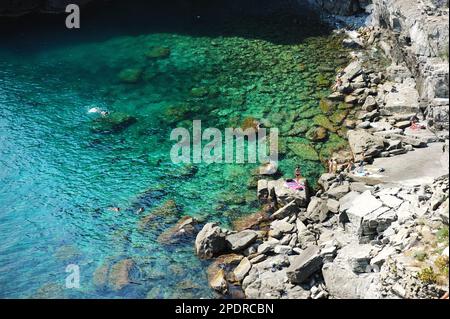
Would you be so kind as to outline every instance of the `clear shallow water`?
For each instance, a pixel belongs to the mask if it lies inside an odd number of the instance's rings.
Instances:
[[[170,129],[179,126],[189,127],[194,119],[202,119],[204,127],[239,127],[248,117],[260,119],[281,129],[281,172],[288,178],[296,165],[301,165],[304,174],[313,182],[324,169],[320,161],[326,159],[330,151],[345,145],[341,132],[328,132],[328,139],[312,142],[306,138],[306,130],[322,124],[320,99],[329,93],[329,85],[337,67],[345,63],[345,52],[338,46],[339,40],[327,35],[322,28],[304,27],[290,17],[280,16],[280,22],[273,18],[270,26],[261,30],[260,26],[268,22],[264,18],[236,20],[215,30],[216,24],[193,24],[186,34],[174,31],[163,32],[152,25],[139,34],[134,31],[80,38],[67,44],[58,34],[52,44],[52,32],[48,31],[44,42],[25,42],[23,38],[9,39],[0,50],[0,297],[13,298],[45,297],[96,298],[145,298],[214,297],[207,285],[205,268],[209,265],[193,256],[193,238],[171,245],[162,244],[157,237],[183,216],[191,215],[202,221],[217,221],[226,227],[238,217],[257,211],[254,165],[198,165],[194,168],[170,163],[169,153],[172,143],[169,139]],[[118,291],[100,284],[102,266],[108,268],[124,259],[132,259],[136,265],[132,284]],[[87,112],[93,105],[108,110],[113,115],[133,116],[138,122],[113,134],[96,132],[98,117]],[[65,267],[71,263],[79,264],[81,272],[81,289],[64,289]],[[142,219],[173,199],[178,209],[156,218],[146,230],[139,227]],[[149,50],[161,47],[170,48],[170,57],[148,58]],[[208,92],[204,97],[192,94],[193,87]],[[110,206],[122,207],[121,213],[109,211]],[[136,77],[124,82],[124,71]],[[136,212],[140,206],[146,209],[141,215]],[[302,144],[300,150],[291,146]]]

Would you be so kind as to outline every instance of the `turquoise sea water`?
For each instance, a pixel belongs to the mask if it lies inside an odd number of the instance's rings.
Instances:
[[[280,129],[281,173],[288,178],[298,164],[312,183],[323,170],[323,161],[332,150],[345,146],[339,124],[346,107],[326,110],[334,122],[327,121],[319,101],[329,93],[329,87],[337,69],[346,62],[346,53],[324,27],[305,22],[304,18],[279,11],[274,15],[233,15],[233,19],[218,19],[205,13],[200,22],[188,12],[178,22],[158,20],[148,22],[146,18],[136,15],[132,25],[104,26],[104,20],[93,22],[75,36],[56,31],[52,25],[34,34],[19,33],[7,36],[0,46],[0,298],[148,298],[213,297],[213,292],[208,288],[205,270],[209,262],[197,260],[193,252],[193,237],[174,244],[163,244],[157,237],[184,215],[194,216],[202,222],[217,221],[226,226],[243,215],[259,211],[255,187],[255,164],[176,165],[171,163],[169,153],[173,142],[169,140],[170,130],[178,126],[190,127],[192,120],[202,119],[204,127],[238,127],[251,117]],[[133,259],[132,284],[122,289],[113,289],[102,283],[100,271],[125,259]],[[65,289],[66,268],[68,264],[79,264],[81,275],[81,289]],[[128,125],[111,127],[108,118],[135,119]],[[87,111],[94,106],[111,112],[106,120]],[[310,138],[318,127],[327,127],[326,136],[319,139]],[[142,218],[152,214],[157,215],[149,227],[141,228]],[[110,206],[122,207],[121,213],[108,210]],[[109,13],[116,16],[122,11],[118,9]],[[139,207],[145,208],[144,213],[136,213]],[[176,208],[166,208],[174,201]]]

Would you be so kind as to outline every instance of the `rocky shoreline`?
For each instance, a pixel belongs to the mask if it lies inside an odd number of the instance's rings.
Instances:
[[[430,30],[430,22],[446,18],[448,27],[448,7],[441,4],[438,10],[426,11],[431,6],[436,6],[436,2],[417,1],[417,7],[397,1],[391,6],[385,1],[374,1],[371,25],[355,31],[336,30],[348,34],[343,44],[354,49],[352,62],[337,76],[334,91],[328,98],[327,102],[357,105],[355,113],[344,121],[351,152],[340,152],[333,157],[339,163],[337,172],[323,174],[318,181],[320,187],[312,198],[304,191],[294,191],[287,187],[284,180],[259,179],[258,194],[261,205],[261,211],[236,222],[234,231],[224,229],[213,223],[206,224],[197,236],[195,244],[196,253],[201,258],[214,259],[208,271],[210,286],[220,294],[241,298],[439,298],[448,290],[448,221],[449,217],[448,144],[448,57],[426,50],[432,46],[442,47],[443,28],[435,28],[433,40],[425,40],[420,34]],[[412,6],[422,15],[413,26],[409,23],[410,15],[402,15],[402,9],[411,13]],[[344,170],[352,157],[355,162],[364,162],[364,168]],[[406,169],[406,174],[394,177],[398,159]],[[433,164],[422,174],[423,157]],[[399,46],[399,41],[409,41],[408,47]]]

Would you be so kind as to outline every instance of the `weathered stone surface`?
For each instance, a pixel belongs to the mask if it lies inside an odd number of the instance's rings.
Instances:
[[[225,239],[227,243],[229,248],[233,251],[240,251],[246,248],[256,241],[256,240],[258,236],[256,232],[251,230],[244,230],[237,233],[232,234],[228,235]]]
[[[248,259],[249,258],[244,257],[239,264],[234,270],[234,274],[236,281],[242,281],[251,269],[252,265]]]
[[[369,95],[366,99],[362,107],[363,110],[369,112],[373,111],[373,110],[377,109],[377,103],[374,97]]]
[[[334,174],[326,173],[321,175],[318,181],[318,184],[325,190],[323,191],[327,191],[330,186],[335,179],[336,179],[336,175]]]
[[[218,227],[216,223],[207,223],[203,228],[198,234],[196,238],[195,245],[196,252],[199,257],[206,259],[211,258],[225,251],[227,247],[227,243],[225,239],[225,233]]]
[[[366,191],[357,197],[351,202],[351,206],[346,212],[350,223],[355,229],[359,229],[360,226],[364,217],[370,213],[376,210],[382,206],[382,202],[377,199],[372,195],[370,191]]]
[[[296,200],[294,200],[290,202],[290,203],[279,209],[274,213],[272,214],[271,218],[274,219],[282,219],[293,214],[295,214],[299,212],[299,208],[295,201]]]
[[[286,186],[286,181],[283,179],[273,181],[269,181],[268,184],[269,193],[274,193],[278,202],[283,206],[288,204],[294,201],[298,207],[306,207],[308,200],[308,192],[307,187],[303,190],[295,190],[290,188]],[[303,181],[306,183],[306,180]]]
[[[338,213],[339,211],[339,205],[340,207],[339,201],[338,201],[334,199],[328,199],[327,202],[327,207],[330,212],[334,213]]]
[[[347,133],[348,138],[350,147],[355,157],[355,161],[359,161],[364,159],[363,154],[366,156],[376,157],[378,155],[384,150],[384,139],[381,137],[373,135],[363,130],[352,130]]]
[[[290,282],[296,284],[301,284],[313,274],[321,268],[323,263],[322,258],[320,255],[320,248],[317,246],[311,246],[306,249],[299,255],[295,256],[291,264],[287,270],[287,276]]]
[[[284,220],[276,220],[272,222],[270,227],[269,236],[273,237],[278,239],[281,238],[284,234],[293,232],[296,226]]]
[[[327,191],[328,196],[329,196],[337,200],[338,200],[350,192],[350,188],[348,184],[343,184],[345,185],[340,185],[332,188]]]
[[[326,220],[328,216],[328,209],[326,200],[324,200],[318,197],[312,197],[307,209],[307,210],[300,218],[304,220],[308,219],[315,222],[322,222]]]
[[[209,284],[211,288],[220,293],[224,294],[226,293],[228,288],[228,284],[226,279],[225,276],[225,272],[223,269],[219,269],[218,271],[209,278]]]
[[[287,255],[276,255],[253,265],[247,276],[246,276],[241,284],[247,298],[252,299],[278,299],[282,297],[287,287],[286,267],[289,266],[289,261]]]

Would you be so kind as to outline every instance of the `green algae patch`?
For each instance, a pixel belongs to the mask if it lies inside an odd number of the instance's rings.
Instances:
[[[331,84],[331,82],[329,78],[322,74],[318,74],[316,78],[316,82],[317,86],[322,87],[329,87]]]
[[[201,98],[208,96],[209,92],[208,88],[202,87],[191,88],[190,94],[192,97]]]
[[[312,144],[303,142],[292,142],[288,143],[288,148],[299,158],[303,160],[319,161],[319,156],[316,150]]]
[[[133,84],[139,82],[143,73],[143,70],[138,68],[129,68],[121,71],[118,75],[118,77],[121,82]]]
[[[314,117],[313,122],[317,125],[323,127],[329,131],[334,132],[338,131],[337,130],[337,129],[334,125],[328,118],[328,117],[322,114],[321,114]]]
[[[323,127],[312,127],[311,130],[310,128],[306,134],[306,136],[307,138],[312,141],[321,141],[326,139],[328,135],[327,130]]]
[[[349,113],[348,110],[339,110],[335,112],[330,116],[331,123],[332,122],[336,125],[341,125],[344,121]]]
[[[319,107],[324,114],[328,114],[331,113],[334,107],[334,104],[329,100],[325,99],[321,99],[319,103]]]
[[[166,47],[153,47],[146,52],[145,55],[148,59],[160,59],[167,58],[170,56],[171,52],[170,48]]]
[[[320,152],[320,157],[322,161],[331,158],[332,154],[336,152],[347,149],[348,148],[348,144],[347,140],[334,133],[331,133],[329,137],[327,142],[321,145]]]

